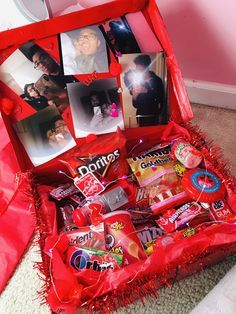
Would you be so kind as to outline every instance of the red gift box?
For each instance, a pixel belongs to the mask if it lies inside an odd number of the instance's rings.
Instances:
[[[236,251],[236,227],[234,214],[229,222],[224,222],[199,225],[194,232],[183,230],[159,238],[155,245],[155,252],[146,259],[108,273],[104,272],[84,289],[82,274],[75,276],[67,267],[60,255],[62,248],[59,244],[55,245],[58,239],[56,220],[56,207],[47,199],[50,189],[47,185],[59,178],[55,171],[59,165],[57,158],[35,168],[13,130],[11,123],[15,120],[20,120],[34,113],[33,109],[29,106],[4,83],[0,81],[1,105],[2,117],[5,125],[1,124],[1,131],[8,132],[9,140],[5,132],[5,141],[1,146],[0,158],[1,192],[1,214],[0,218],[1,260],[4,266],[1,272],[0,281],[0,290],[3,290],[6,283],[20,259],[24,251],[36,225],[40,231],[40,245],[43,263],[40,268],[45,277],[46,287],[43,293],[52,310],[57,311],[63,308],[69,312],[83,306],[91,309],[114,309],[134,301],[138,294],[141,298],[146,294],[155,294],[156,288],[171,283],[222,259]],[[180,71],[163,21],[154,0],[146,1],[142,0],[136,1],[119,0],[114,2],[71,14],[0,33],[0,57],[1,63],[9,57],[14,50],[27,41],[34,40],[57,60],[59,54],[54,35],[88,25],[101,23],[106,20],[141,10],[165,53],[168,73],[168,94],[171,116],[171,122],[167,125],[147,127],[142,127],[142,135],[147,148],[161,139],[169,139],[173,137],[183,136],[199,150],[203,152],[208,164],[208,169],[213,169],[220,179],[225,181],[227,190],[226,199],[233,213],[236,213],[236,198],[234,181],[211,152],[204,139],[189,123],[193,116]],[[139,139],[137,135],[140,130],[134,128],[123,131],[126,137],[128,150],[133,148]],[[115,57],[111,55],[110,74],[98,74],[95,78],[117,77],[120,70]],[[73,129],[69,107],[62,115],[73,135]],[[81,79],[86,83],[95,77],[84,75]],[[79,139],[76,145],[81,146],[87,141]],[[25,110],[14,110],[18,107]],[[35,183],[40,176],[40,182]]]

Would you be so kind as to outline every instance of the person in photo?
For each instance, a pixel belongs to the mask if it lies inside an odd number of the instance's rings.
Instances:
[[[67,126],[64,121],[65,120],[59,119],[57,119],[54,124],[55,126],[55,131],[57,136],[59,133],[59,138],[60,136],[61,134],[65,140],[66,139],[67,139],[71,137],[69,130]]]
[[[160,124],[162,112],[163,112],[164,94],[164,86],[161,78],[154,73],[155,72],[149,70],[151,63],[151,58],[147,53],[142,55],[138,55],[133,61],[135,68],[127,71],[124,75],[124,82],[129,91],[132,96],[132,103],[136,110],[136,117],[138,126],[148,126]]]
[[[44,97],[48,100],[48,104],[51,105],[51,104],[55,104],[58,109],[60,113],[63,113],[69,105],[69,101],[66,88],[63,88],[55,82],[54,77],[49,76],[45,74],[44,74],[35,82],[35,86],[38,91],[39,91],[40,95]]]
[[[119,52],[123,54],[130,53],[136,53],[141,52],[139,47],[131,30],[122,20],[113,20],[109,22],[109,25],[110,29],[107,33],[108,38],[113,46],[116,52]]]
[[[39,91],[36,88],[33,82],[29,84],[26,84],[24,87],[24,100],[28,103],[37,111],[41,110],[45,108],[49,105],[49,103],[46,97],[40,95]]]
[[[74,59],[70,58],[67,58],[68,50],[66,47],[68,44],[68,38],[64,36],[64,43],[62,39],[62,50],[63,58],[64,74],[87,74],[92,73],[95,71],[99,73],[109,72],[108,65],[108,58],[105,39],[102,34],[101,30],[96,26],[89,26],[84,28],[75,30],[70,32],[66,33],[71,39],[74,49]],[[64,56],[63,50],[66,52]],[[71,73],[66,73],[67,70]]]
[[[117,127],[124,128],[122,108],[120,104],[120,96],[117,91],[118,91],[117,78],[110,78],[108,79],[102,79],[94,81],[88,86],[82,83],[73,83],[67,85],[73,122],[75,137],[80,138],[85,137],[90,134],[102,134],[114,132],[116,131]]]
[[[57,63],[46,51],[36,44],[28,43],[19,48],[23,53],[33,64],[34,69],[39,71],[43,73],[43,77],[47,78],[48,81],[53,80],[55,84],[57,84],[60,88],[65,89],[67,83],[71,83],[76,81],[76,79],[72,76],[64,76],[60,64]]]
[[[30,48],[29,53],[29,57],[32,62],[33,62],[34,66],[35,69],[39,70],[48,75],[60,75],[61,73],[59,64],[47,53],[40,47],[38,45],[34,45]]]
[[[90,100],[89,116],[90,122],[89,120],[89,125],[91,129],[98,129],[102,128],[110,122],[113,118],[111,114],[112,110],[112,109],[111,105],[104,103],[101,101],[99,93],[96,91],[92,91],[89,96]]]
[[[48,144],[49,144],[51,148],[58,149],[63,148],[69,143],[67,142],[71,140],[71,135],[68,128],[63,119],[60,118],[62,117],[56,117],[53,122],[54,127],[51,128],[46,131],[46,137],[48,140]]]
[[[61,132],[56,132],[55,127],[55,122],[58,120],[63,120],[58,110],[54,104],[29,116],[15,123],[13,123],[13,127],[18,137],[25,149],[27,153],[29,158],[34,166],[37,166],[45,163],[68,150],[76,145],[76,143],[73,138],[71,134],[66,139]]]

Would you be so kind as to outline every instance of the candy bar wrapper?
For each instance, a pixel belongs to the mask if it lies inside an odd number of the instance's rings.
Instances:
[[[149,216],[153,214],[149,205],[149,196],[147,192],[146,194],[146,190],[145,187],[140,187],[136,186],[134,192],[135,197],[133,207],[127,208],[127,209],[131,215],[131,219],[133,224],[136,225],[141,224],[148,223],[149,219]]]
[[[156,221],[159,226],[167,233],[172,232],[177,229],[183,226],[201,214],[205,213],[206,211],[201,205],[196,202],[190,202],[178,208],[177,210],[173,209],[167,210],[167,212],[160,218]]]
[[[136,192],[136,202],[137,208],[138,206],[140,210],[144,210],[148,208],[149,206],[149,193],[148,193],[146,188],[144,187],[137,187]]]
[[[54,199],[58,201],[59,201],[65,198],[73,195],[74,194],[79,192],[79,191],[75,186],[75,185],[68,183],[65,184],[60,186],[54,189],[50,192],[50,196]]]
[[[92,225],[84,227],[80,227],[79,229],[69,232],[65,233],[64,236],[67,240],[69,246],[77,247],[81,247],[86,246],[84,247],[89,247],[96,250],[105,250],[105,242],[104,227],[104,223],[101,223],[97,225],[96,226]]]
[[[149,254],[153,251],[151,250],[150,252],[150,249],[155,241],[156,239],[164,234],[164,231],[159,227],[153,224],[147,223],[149,224],[146,224],[140,225],[136,227],[136,232],[147,254]]]
[[[59,232],[60,233],[67,232],[72,230],[77,229],[77,227],[74,223],[73,219],[72,218],[72,212],[73,212],[75,208],[72,204],[68,202],[68,203],[61,205],[62,206],[57,206],[57,224]]]

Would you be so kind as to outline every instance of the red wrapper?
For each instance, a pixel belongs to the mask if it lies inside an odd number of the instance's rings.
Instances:
[[[130,214],[126,211],[120,211],[116,211],[103,215],[103,219],[105,223],[106,229],[106,248],[111,251],[116,253],[120,253],[124,254],[124,266],[131,263],[136,262],[141,259],[146,259],[146,255],[141,244],[131,220]]]
[[[226,220],[229,218],[233,217],[233,215],[232,211],[227,202],[225,199],[208,204],[202,203],[202,206],[209,209],[209,212],[211,220]]]
[[[73,195],[74,194],[79,192],[77,188],[72,184],[68,183],[65,184],[60,186],[54,189],[50,192],[50,196],[56,200],[59,201],[65,198]]]
[[[137,227],[136,228],[136,232],[143,246],[147,253],[149,253],[148,249],[154,242],[156,238],[161,236],[164,234],[163,230],[159,227],[155,225],[153,225],[149,223],[150,224],[146,224],[140,225]]]
[[[120,129],[114,134],[102,135],[91,142],[87,143],[71,152],[65,156],[63,160],[59,160],[67,166],[73,177],[83,176],[90,172],[95,173],[98,177],[103,178],[108,181],[116,180],[118,177],[122,177],[123,175],[128,173],[128,165],[126,161],[126,138],[122,135]]]
[[[195,202],[190,202],[178,208],[177,210],[173,209],[168,210],[161,218],[156,221],[159,226],[166,232],[172,232],[177,229],[181,227],[195,218],[199,215],[205,213],[206,211],[201,205]]]
[[[81,227],[77,230],[65,233],[65,237],[67,238],[69,247],[70,246],[81,247],[83,246],[88,247],[95,249],[100,249],[105,250],[105,240],[104,229],[104,225],[105,224],[101,223],[97,225],[96,226],[92,225],[84,227]]]

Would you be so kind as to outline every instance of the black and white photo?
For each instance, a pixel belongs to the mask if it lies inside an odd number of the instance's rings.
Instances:
[[[91,85],[87,86],[81,83],[71,83],[67,85],[68,93],[71,106],[72,115],[76,138],[85,137],[91,133],[96,134],[101,134],[115,132],[118,126],[122,129],[124,128],[122,111],[118,91],[117,80],[113,78],[105,79],[94,81]]]

